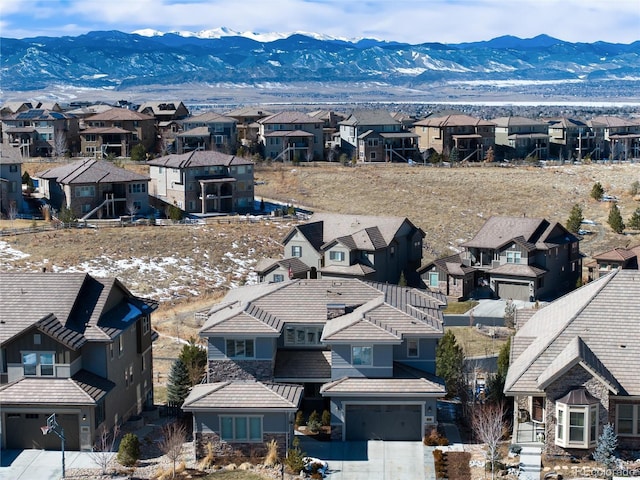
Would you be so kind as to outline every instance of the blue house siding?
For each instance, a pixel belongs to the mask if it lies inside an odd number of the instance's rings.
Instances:
[[[435,355],[437,344],[437,339],[421,338],[418,341],[418,357],[408,357],[407,344],[406,338],[401,345],[395,345],[393,348],[393,359],[409,366],[423,370],[429,373],[435,374]]]
[[[352,345],[335,345],[331,345],[332,357],[332,380],[338,379],[346,376],[351,377],[385,378],[393,376],[393,345],[373,345],[372,365],[352,365],[351,361],[351,351]]]
[[[227,338],[232,338],[241,339],[239,338],[253,339],[255,348],[255,358],[241,359],[244,360],[273,360],[275,356],[276,346],[276,339],[272,338],[266,338],[262,337],[254,338],[250,336],[243,337],[237,336]],[[226,356],[226,338],[218,337],[210,337],[208,341],[208,360],[227,360],[231,359]]]

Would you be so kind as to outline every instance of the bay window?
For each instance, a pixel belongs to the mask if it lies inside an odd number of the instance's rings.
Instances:
[[[582,390],[579,398],[580,404],[574,402],[577,396],[575,392],[571,392],[557,401],[556,402],[556,436],[555,443],[559,446],[569,448],[582,448],[586,449],[595,446],[598,436],[598,400]]]

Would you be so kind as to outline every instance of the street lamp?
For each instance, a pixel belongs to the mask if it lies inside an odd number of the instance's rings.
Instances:
[[[47,435],[47,434],[52,432],[56,434],[61,440],[62,462],[62,479],[66,478],[65,477],[65,458],[64,451],[65,441],[64,430],[57,422],[55,416],[57,415],[54,413],[47,418],[47,425],[40,427],[43,435]]]

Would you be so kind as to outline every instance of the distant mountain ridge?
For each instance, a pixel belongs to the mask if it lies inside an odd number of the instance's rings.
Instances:
[[[290,84],[297,82],[315,82],[325,84],[356,84],[364,82],[419,89],[438,83],[478,81],[507,81],[520,80],[581,82],[615,80],[640,82],[640,41],[629,44],[567,42],[543,35],[528,39],[506,36],[482,42],[454,44],[428,43],[417,45],[372,39],[344,39],[309,33],[251,35],[222,28],[199,32],[164,33],[148,30],[130,34],[117,31],[97,31],[74,37],[40,37],[24,39],[1,38],[2,65],[0,70],[3,91],[43,90],[54,85],[121,90],[148,85],[215,84],[261,85],[268,83]]]

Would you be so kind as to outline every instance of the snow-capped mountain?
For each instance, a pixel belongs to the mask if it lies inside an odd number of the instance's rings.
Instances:
[[[428,43],[415,45],[370,39],[343,39],[307,33],[281,34],[238,33],[225,27],[198,32],[176,32],[164,33],[146,29],[129,34],[116,31],[93,32],[75,37],[41,37],[26,39],[1,38],[2,59],[1,70],[2,88],[5,92],[44,89],[52,85],[119,89],[149,85],[177,85],[196,82],[253,85],[269,83],[287,84],[303,82],[343,85],[365,82],[427,90],[435,83],[492,81],[499,82],[519,81],[586,82],[614,79],[640,82],[640,41],[628,45],[599,42],[590,44],[566,42],[543,35],[530,39],[503,37],[484,42],[457,44]]]

